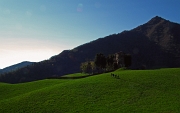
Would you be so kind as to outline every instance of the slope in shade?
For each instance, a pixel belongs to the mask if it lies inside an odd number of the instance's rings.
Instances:
[[[35,62],[31,62],[26,61],[16,64],[13,65],[2,69],[0,69],[0,74],[6,73],[17,70],[18,69],[25,67],[34,63]]]

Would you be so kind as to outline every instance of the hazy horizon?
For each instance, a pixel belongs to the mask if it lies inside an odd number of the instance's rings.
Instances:
[[[74,1],[70,0],[7,0],[0,0],[0,12],[1,16],[0,21],[1,26],[0,29],[0,69],[4,68],[11,65],[26,61],[36,62],[44,60],[58,54],[62,51],[72,49],[77,46],[108,35],[121,32],[125,30],[130,30],[148,21],[155,16],[159,16],[173,22],[180,23],[180,17],[179,13],[180,9],[180,0],[158,0],[160,1],[152,0],[139,0],[135,1],[131,0],[105,0],[78,0]]]

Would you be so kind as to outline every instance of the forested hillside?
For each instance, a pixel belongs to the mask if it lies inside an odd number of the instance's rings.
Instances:
[[[31,62],[26,61],[16,64],[13,65],[2,69],[0,69],[0,74],[6,73],[18,70],[19,69],[25,67],[34,63],[35,62]]]

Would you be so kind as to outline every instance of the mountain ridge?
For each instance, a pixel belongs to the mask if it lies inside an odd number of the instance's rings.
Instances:
[[[17,72],[5,75],[2,77],[0,77],[0,81],[5,82],[15,83],[20,82],[24,82],[43,79],[52,76],[61,76],[67,74],[80,72],[80,64],[88,60],[93,60],[97,53],[102,53],[107,56],[109,54],[113,54],[120,51],[131,54],[132,56],[132,64],[131,69],[140,69],[142,65],[149,69],[168,67],[180,67],[180,59],[179,55],[180,51],[180,25],[176,23],[166,20],[160,17],[154,17],[146,23],[128,31],[124,31],[120,33],[111,35],[91,41],[91,42],[80,45],[71,50],[65,50],[57,55],[52,57],[48,60],[36,63],[31,66],[18,70]],[[16,75],[20,76],[13,80],[8,80],[8,78]]]
[[[13,65],[3,68],[4,69],[0,69],[0,74],[6,73],[17,70],[17,69],[22,68],[29,65],[33,64],[35,62],[24,61],[16,64],[14,64]]]

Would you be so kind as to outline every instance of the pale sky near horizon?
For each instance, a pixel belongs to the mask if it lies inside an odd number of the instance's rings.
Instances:
[[[148,21],[153,17],[157,15],[161,17],[180,24],[180,0],[0,0],[0,69],[24,61],[29,61],[36,62],[44,60],[58,54],[64,50],[72,49],[77,46],[108,35],[121,32],[125,30],[129,30],[134,28]]]

